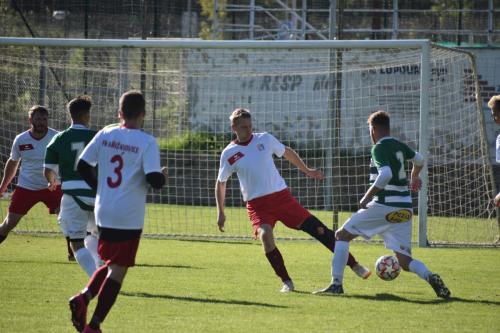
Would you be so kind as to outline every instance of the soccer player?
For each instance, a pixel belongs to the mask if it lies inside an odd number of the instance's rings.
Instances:
[[[412,219],[412,201],[405,169],[406,161],[410,160],[413,164],[409,186],[411,190],[418,191],[421,187],[421,180],[419,176],[424,164],[422,155],[414,151],[402,142],[390,136],[390,118],[388,113],[384,111],[377,111],[369,116],[368,121],[371,139],[373,143],[371,153],[370,176],[370,187],[360,201],[360,210],[352,215],[336,233],[335,251],[332,262],[332,283],[326,288],[315,293],[343,294],[343,281],[344,267],[348,257],[349,242],[358,236],[370,239],[376,234],[380,235],[384,240],[386,248],[393,250],[403,270],[413,272],[431,285],[439,298],[449,298],[451,293],[438,274],[433,273],[419,260],[412,258],[411,251]]]
[[[101,130],[86,147],[81,155],[77,168],[83,178],[91,188],[97,189],[97,193],[94,211],[99,232],[99,255],[105,264],[96,270],[85,288],[69,300],[73,324],[77,331],[86,333],[101,332],[100,326],[107,316],[117,297],[128,268],[135,265],[135,259],[144,223],[146,196],[149,186],[158,189],[165,185],[167,174],[166,168],[160,168],[159,148],[154,137],[141,130],[145,115],[145,99],[140,91],[129,91],[122,95],[119,102],[119,112],[120,124],[116,126],[109,126]],[[98,299],[93,316],[87,325],[86,321],[87,305],[96,295]],[[97,165],[97,175],[93,169]]]
[[[44,174],[49,183],[49,190],[54,190],[59,184],[58,173],[61,177],[63,196],[61,200],[61,207],[58,219],[63,234],[70,239],[70,244],[77,262],[90,277],[99,265],[99,261],[97,253],[97,240],[93,234],[87,235],[87,225],[91,231],[95,226],[94,211],[95,190],[90,188],[77,171],[77,164],[79,156],[85,147],[95,135],[96,131],[89,129],[91,101],[90,96],[80,96],[71,100],[67,106],[72,122],[71,126],[66,130],[55,135],[47,147],[44,166]],[[88,247],[85,247],[85,239]],[[90,247],[89,244],[96,244]]]
[[[491,98],[488,103],[488,107],[491,109],[491,113],[494,120],[497,125],[500,125],[500,95],[496,95]],[[497,137],[496,142],[496,162],[500,164],[500,133]],[[495,198],[494,201],[497,206],[499,206],[500,204],[500,193],[498,193]]]
[[[319,241],[331,251],[333,251],[335,240],[333,231],[329,229],[319,220],[297,202],[288,189],[286,183],[279,173],[274,163],[273,155],[280,157],[284,156],[287,160],[308,176],[320,180],[325,178],[321,171],[309,168],[292,148],[285,146],[269,133],[253,133],[251,114],[247,109],[239,108],[232,112],[230,118],[232,131],[236,134],[236,140],[232,142],[223,150],[220,160],[220,166],[215,191],[218,214],[218,229],[223,232],[226,219],[224,212],[224,205],[227,179],[235,172],[237,173],[243,198],[246,203],[248,215],[253,225],[254,235],[259,237],[262,243],[266,257],[277,275],[284,282],[280,292],[289,292],[294,290],[294,285],[288,273],[282,256],[275,244],[273,229],[278,220],[282,221],[287,227],[304,231]],[[349,259],[347,263],[358,276],[366,279],[371,273],[368,269],[358,264],[354,257],[349,254]]]
[[[48,126],[49,111],[44,106],[34,105],[28,112],[29,117],[30,129],[17,135],[14,140],[9,158],[6,163],[2,180],[0,186],[0,198],[6,191],[8,186],[15,176],[20,163],[21,165],[17,185],[13,193],[8,210],[8,215],[0,226],[0,244],[4,241],[8,235],[35,204],[42,202],[47,206],[50,214],[58,214],[62,192],[59,185],[49,189],[43,171],[43,165],[44,157],[47,145],[58,132]]]

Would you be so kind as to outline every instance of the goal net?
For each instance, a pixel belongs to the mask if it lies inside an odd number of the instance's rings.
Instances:
[[[160,146],[162,163],[169,168],[168,187],[148,194],[144,234],[163,237],[252,237],[252,231],[241,196],[236,174],[227,183],[226,208],[226,233],[218,232],[214,192],[221,151],[232,138],[228,116],[235,107],[251,109],[255,132],[270,132],[285,144],[294,148],[309,166],[323,170],[326,176],[324,182],[308,178],[285,160],[276,158],[276,164],[295,197],[326,224],[340,226],[358,207],[358,203],[367,188],[371,145],[366,119],[371,112],[384,109],[391,114],[392,134],[428,156],[425,197],[414,196],[414,236],[416,241],[420,222],[425,228],[426,238],[431,244],[493,244],[499,233],[496,213],[492,203],[495,187],[483,131],[483,112],[476,98],[478,91],[473,59],[465,53],[434,46],[430,47],[430,56],[422,58],[422,49],[418,43],[364,41],[294,42],[246,42],[93,40],[31,40],[2,38],[0,44],[0,165],[2,170],[8,158],[14,137],[28,128],[27,110],[34,104],[44,104],[50,108],[50,126],[60,131],[71,124],[65,105],[70,98],[86,93],[93,98],[92,127],[96,129],[117,121],[118,97],[128,89],[141,89],[147,98],[147,113],[144,129],[156,137]],[[59,231],[55,216],[48,215],[45,207],[38,205],[22,220],[16,231],[38,233]],[[277,224],[276,235],[285,238],[306,238],[306,234]],[[3,217],[6,213],[9,200],[5,197],[0,203]],[[421,71],[429,68],[429,81],[422,80]],[[429,59],[425,68],[421,59]],[[14,190],[15,179],[9,189]]]

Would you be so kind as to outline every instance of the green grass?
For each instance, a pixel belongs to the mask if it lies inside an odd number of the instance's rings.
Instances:
[[[414,274],[403,273],[394,281],[386,282],[374,277],[363,281],[347,270],[345,278],[345,296],[312,296],[311,291],[325,286],[329,281],[331,255],[316,242],[302,241],[277,242],[298,291],[290,294],[279,294],[280,282],[270,268],[258,242],[194,241],[142,239],[136,266],[130,270],[116,304],[103,325],[104,332],[367,332],[402,330],[409,332],[498,332],[500,327],[500,268],[499,249],[415,249],[413,253],[432,269],[440,273],[453,292],[453,298],[448,301],[437,299],[431,288]],[[2,312],[0,318],[0,332],[72,332],[66,300],[83,287],[87,279],[77,264],[66,262],[65,240],[61,237],[38,237],[12,234],[0,247],[0,301]],[[372,265],[377,257],[388,252],[381,245],[354,243],[351,249],[360,262]]]
[[[218,231],[216,207],[157,204],[147,204],[146,219],[144,233],[154,235],[198,235],[244,237],[252,237],[252,229],[244,208],[226,208],[227,221],[226,226],[226,231],[223,235]],[[429,217],[427,222],[428,226],[428,239],[432,242],[447,243],[493,244],[499,235],[499,227],[495,218],[485,219],[480,219],[456,217]],[[47,208],[42,204],[37,204],[20,223],[16,230],[21,231],[31,231],[60,232],[56,220],[56,216],[47,214]],[[305,238],[306,234],[289,229],[278,223],[275,232],[277,237],[288,238]],[[331,211],[312,211],[316,216],[328,226],[332,227],[333,215]],[[417,243],[418,235],[418,217],[415,215],[413,226],[413,240]],[[342,225],[352,213],[342,211],[339,215],[339,224]],[[0,199],[0,213],[5,214],[9,201]]]

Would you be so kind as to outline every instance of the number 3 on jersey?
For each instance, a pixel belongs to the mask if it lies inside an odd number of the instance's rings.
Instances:
[[[116,181],[115,179],[114,181],[112,177],[107,177],[107,183],[110,188],[115,188],[119,186],[121,184],[122,180],[122,175],[121,171],[123,167],[123,159],[121,155],[115,155],[111,158],[110,162],[113,164],[117,164],[113,171],[116,176]]]

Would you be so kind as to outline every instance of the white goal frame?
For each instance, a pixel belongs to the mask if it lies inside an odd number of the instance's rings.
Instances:
[[[262,48],[279,48],[283,49],[294,48],[337,48],[354,49],[359,48],[368,49],[373,48],[402,49],[411,48],[420,50],[421,55],[420,88],[420,100],[419,151],[426,159],[428,155],[428,130],[427,122],[429,111],[429,92],[424,88],[430,86],[430,40],[351,40],[307,41],[215,41],[193,40],[148,40],[76,39],[32,38],[24,38],[2,37],[0,41],[0,45],[48,47],[75,47],[94,48],[98,47],[117,48],[190,48],[194,49],[201,48],[207,49],[226,48],[247,48],[251,49]],[[425,166],[421,173],[423,185],[418,197],[418,217],[419,221],[418,236],[418,243],[420,247],[427,247],[427,207],[428,179],[427,166]]]

